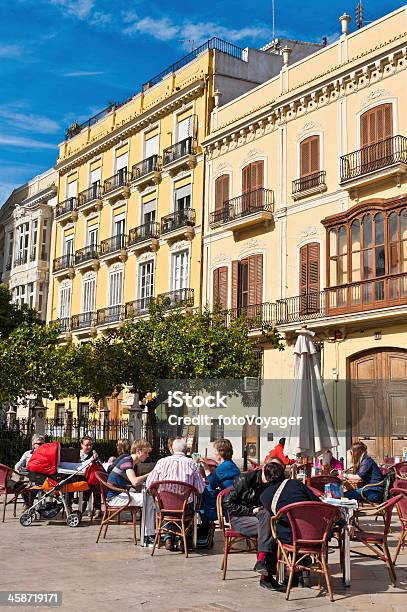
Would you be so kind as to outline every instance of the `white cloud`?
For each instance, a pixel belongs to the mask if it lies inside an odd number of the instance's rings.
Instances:
[[[56,145],[49,143],[44,142],[29,138],[9,135],[0,134],[0,145],[10,146],[25,149],[53,149],[57,149]]]
[[[20,57],[22,54],[22,49],[20,46],[12,44],[13,45],[0,45],[0,58],[8,59],[8,58],[12,59]]]
[[[63,73],[63,76],[68,77],[79,77],[96,76],[104,74],[104,72],[102,71],[72,71],[74,72],[69,72]]]
[[[172,23],[169,18],[165,17],[158,19],[147,16],[135,21],[123,30],[125,34],[135,34],[137,33],[149,35],[159,40],[166,41],[176,38],[180,35],[180,27]]]
[[[88,17],[92,10],[94,5],[94,0],[50,0],[51,4],[59,7],[67,14],[76,17],[80,19],[84,19]]]
[[[43,116],[14,112],[4,108],[0,108],[0,120],[4,119],[7,124],[11,127],[30,132],[40,133],[44,133],[44,134],[57,132],[59,129],[59,124],[53,120]]]

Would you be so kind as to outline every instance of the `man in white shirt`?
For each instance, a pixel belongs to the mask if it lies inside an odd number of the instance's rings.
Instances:
[[[177,438],[173,441],[172,450],[173,454],[158,461],[156,465],[146,480],[146,485],[148,489],[153,483],[160,481],[169,481],[169,480],[187,483],[196,488],[199,493],[203,492],[205,488],[205,481],[201,475],[199,465],[192,459],[186,456],[187,444],[184,438],[179,439]],[[165,543],[166,550],[174,550],[174,538],[168,534],[163,534],[162,538]]]

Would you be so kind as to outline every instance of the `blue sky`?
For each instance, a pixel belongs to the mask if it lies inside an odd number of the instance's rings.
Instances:
[[[56,159],[56,145],[63,139],[66,127],[74,120],[83,121],[105,107],[111,101],[125,99],[138,90],[141,84],[208,38],[217,36],[241,46],[261,47],[271,39],[271,0],[222,0],[215,2],[156,1],[134,0],[14,0],[0,4],[0,205],[14,187],[52,166]],[[276,34],[318,42],[326,35],[331,42],[339,33],[338,16],[346,10],[354,18],[357,0],[289,0],[275,0]],[[373,20],[403,5],[402,0],[364,0],[365,20]]]

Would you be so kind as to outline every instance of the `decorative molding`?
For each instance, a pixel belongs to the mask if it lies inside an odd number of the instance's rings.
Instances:
[[[369,105],[375,100],[379,98],[386,97],[390,97],[394,94],[385,89],[376,89],[368,94],[368,96],[363,100],[360,109],[364,108],[364,107]]]
[[[239,258],[248,253],[248,252],[252,252],[258,250],[262,250],[266,248],[266,242],[264,241],[253,238],[251,238],[243,245],[239,252]]]
[[[189,248],[190,244],[190,240],[179,240],[171,245],[170,250],[172,252],[178,252],[185,249]]]
[[[155,253],[153,252],[148,252],[148,251],[141,254],[137,257],[137,262],[140,263],[144,263],[148,261],[155,260],[156,258]]]
[[[117,271],[124,270],[124,266],[123,262],[116,262],[109,266],[109,272],[111,273]]]
[[[226,263],[230,263],[231,259],[226,253],[221,252],[215,256],[214,256],[212,260],[211,267],[216,267],[222,264]]]
[[[263,149],[250,149],[246,156],[242,159],[242,164],[245,165],[252,159],[259,156],[265,156],[265,153]]]
[[[232,164],[228,162],[223,162],[219,164],[214,171],[214,175],[217,175],[225,171],[226,170],[232,170],[233,168]]]
[[[305,134],[308,132],[313,131],[323,131],[323,128],[321,124],[317,122],[312,121],[308,121],[310,122],[305,123],[303,127],[299,131],[297,135],[299,139],[300,138]]]
[[[310,225],[302,230],[299,234],[297,241],[297,244],[301,242],[310,237],[321,235],[321,228],[320,228],[316,226],[312,226]]]
[[[87,271],[83,276],[83,281],[92,279],[96,279],[97,277],[97,275],[95,271]]]

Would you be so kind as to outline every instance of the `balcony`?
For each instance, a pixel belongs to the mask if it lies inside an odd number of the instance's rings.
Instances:
[[[221,226],[225,229],[230,229],[235,232],[261,223],[267,228],[273,223],[274,199],[273,191],[265,188],[261,188],[249,192],[235,198],[225,201],[222,208],[211,213],[210,222],[210,226],[213,228]]]
[[[398,316],[405,316],[407,301],[407,273],[403,273],[370,280],[366,280],[329,288],[319,292],[314,292],[277,301],[276,306],[276,324],[284,326],[289,325],[297,325],[298,323],[323,321],[324,326],[333,318],[336,323],[348,323],[360,321],[362,317],[364,322]]]
[[[69,317],[63,317],[58,319],[55,321],[50,322],[58,326],[59,333],[67,333],[71,331],[71,318]]]
[[[139,191],[143,190],[146,186],[154,184],[157,185],[161,179],[162,158],[157,155],[153,155],[134,165],[132,168],[131,182],[136,186]]]
[[[197,162],[196,157],[196,148],[194,142],[194,140],[191,136],[163,150],[163,168],[170,173],[171,176],[183,169],[193,169],[196,165]]]
[[[158,222],[150,222],[129,230],[128,248],[134,252],[137,253],[147,250],[157,251],[159,247],[160,226]]]
[[[101,241],[100,246],[100,252],[99,256],[105,260],[112,262],[116,260],[119,260],[124,262],[127,258],[127,253],[126,249],[127,245],[127,236],[124,234],[120,234]]]
[[[125,318],[128,319],[145,315],[147,315],[149,311],[149,307],[152,297],[147,297],[139,299],[126,303],[125,308]]]
[[[190,208],[176,211],[161,218],[161,234],[166,240],[171,241],[184,237],[190,240],[193,238],[196,215],[195,210]]]
[[[72,315],[71,320],[71,331],[78,331],[86,329],[87,331],[91,327],[95,325],[95,314],[96,313],[92,312],[79,313],[81,314]]]
[[[98,181],[85,190],[80,192],[78,195],[78,209],[86,215],[90,212],[100,210],[102,207],[102,192],[99,180]]]
[[[327,190],[326,179],[326,171],[321,171],[305,176],[293,181],[292,186],[292,196],[295,201],[315,194],[321,193]]]
[[[128,177],[127,168],[123,168],[114,175],[104,181],[103,194],[104,198],[111,201],[117,198],[122,197],[128,198],[130,195],[130,190],[128,186]]]
[[[55,211],[55,218],[63,224],[64,224],[70,221],[74,222],[78,219],[77,206],[77,197],[70,197],[63,201],[59,204],[57,204]]]
[[[240,320],[244,322],[250,331],[257,331],[261,330],[268,325],[270,326],[275,324],[276,316],[276,305],[273,303],[268,302],[245,306],[223,311],[220,313],[226,326],[229,326],[233,321]]]
[[[123,320],[123,305],[116,305],[105,308],[97,310],[97,316],[96,325],[106,325],[113,324],[119,322]]]
[[[14,262],[14,267],[15,267],[26,264],[28,259],[28,255],[27,251],[25,251],[23,252],[18,254],[15,259]]]
[[[92,269],[96,271],[99,267],[99,247],[96,245],[90,245],[75,251],[75,266],[79,268],[84,270],[88,269]]]
[[[60,257],[53,260],[53,272],[55,276],[67,276],[73,279],[74,273],[75,275],[74,268],[74,256],[71,252],[70,254],[66,254]]]
[[[190,288],[184,288],[176,290],[170,292],[159,294],[157,298],[157,303],[163,304],[168,309],[172,308],[183,307],[193,307],[194,303],[194,290]]]
[[[390,178],[393,178],[400,187],[402,175],[407,174],[407,137],[398,135],[378,142],[343,156],[340,159],[340,185],[351,192],[366,185]]]

